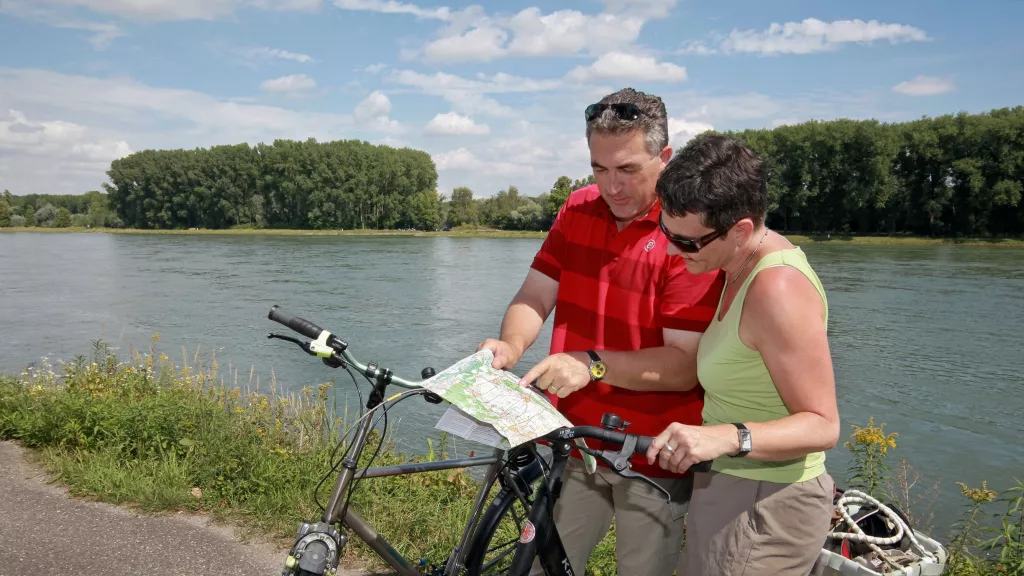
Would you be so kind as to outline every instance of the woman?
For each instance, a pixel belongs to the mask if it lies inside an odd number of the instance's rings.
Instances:
[[[685,259],[688,269],[697,274],[720,268],[727,278],[715,317],[702,337],[697,352],[698,379],[706,392],[702,427],[673,423],[656,438],[647,454],[648,462],[681,474],[696,462],[713,460],[712,472],[696,473],[687,522],[687,540],[676,571],[680,575],[809,575],[824,542],[831,518],[834,484],[825,467],[825,452],[838,442],[839,423],[833,371],[827,335],[827,302],[822,285],[800,249],[764,225],[768,206],[765,163],[744,143],[717,134],[698,138],[679,151],[660,176],[657,187],[663,209],[661,227],[671,244],[670,251]]]

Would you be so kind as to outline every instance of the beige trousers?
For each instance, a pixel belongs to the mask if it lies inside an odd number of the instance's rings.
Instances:
[[[757,575],[804,576],[810,574],[824,544],[831,518],[834,490],[834,481],[826,472],[816,478],[799,483],[787,484],[750,480],[716,472],[695,473],[692,498],[687,522],[686,543],[676,570],[677,576],[753,576]]]
[[[682,544],[684,518],[689,500],[693,476],[651,479],[668,491],[673,500],[669,504],[662,493],[640,480],[623,478],[600,465],[594,474],[586,474],[581,460],[570,458],[563,476],[563,485],[554,509],[554,520],[574,574],[583,576],[591,553],[607,532],[614,516],[616,524],[616,545],[617,573],[626,576],[669,576],[677,562]],[[535,560],[530,576],[543,576],[539,560]]]

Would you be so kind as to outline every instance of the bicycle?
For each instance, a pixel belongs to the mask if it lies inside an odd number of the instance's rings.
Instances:
[[[356,469],[373,427],[369,417],[380,408],[386,424],[387,410],[397,402],[420,393],[427,402],[438,404],[445,400],[420,386],[436,373],[430,366],[421,370],[421,381],[404,380],[374,363],[360,364],[348,350],[348,344],[336,335],[300,317],[290,315],[274,305],[267,317],[312,340],[307,341],[272,333],[267,337],[293,342],[331,368],[344,368],[356,382],[349,367],[357,369],[373,386],[365,405],[367,411],[354,425],[355,437],[343,456],[331,495],[319,521],[301,523],[281,576],[319,576],[336,574],[341,553],[350,537],[338,528],[350,530],[401,576],[424,575],[348,504],[355,486],[364,479],[469,467],[488,466],[459,542],[442,567],[434,567],[432,574],[447,576],[480,576],[511,557],[508,575],[527,576],[536,557],[547,575],[575,575],[551,517],[561,488],[562,474],[577,438],[592,439],[623,447],[618,452],[576,447],[608,465],[617,474],[649,483],[670,500],[669,493],[645,476],[632,470],[628,461],[635,455],[645,454],[654,438],[621,432],[630,424],[613,414],[605,414],[600,426],[580,426],[561,428],[507,451],[496,448],[490,456],[450,459],[428,462]],[[513,506],[521,504],[528,516],[526,523],[518,526],[513,540],[492,548],[491,544],[505,516],[517,517]],[[536,441],[548,442],[552,456],[550,464],[538,453]],[[482,512],[483,503],[497,481],[502,488]],[[391,384],[408,390],[389,397],[385,393]],[[699,462],[690,470],[709,471],[711,462]],[[486,561],[487,554],[511,544],[494,559]],[[332,458],[331,474],[339,467]],[[351,426],[338,445],[352,432]],[[421,569],[427,566],[422,559],[418,563]]]

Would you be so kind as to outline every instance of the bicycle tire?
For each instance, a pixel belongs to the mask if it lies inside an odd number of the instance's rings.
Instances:
[[[480,519],[468,546],[465,563],[465,575],[470,576],[484,576],[493,572],[486,572],[485,558],[491,547],[491,542],[500,525],[503,518],[509,513],[516,502],[522,502],[528,515],[531,504],[529,501],[525,501],[514,491],[508,487],[504,487],[494,498]],[[513,543],[513,549],[519,542],[517,533]],[[510,562],[512,557],[511,551],[507,557]]]

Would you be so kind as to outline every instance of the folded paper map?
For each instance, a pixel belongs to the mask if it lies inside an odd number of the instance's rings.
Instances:
[[[424,382],[423,387],[437,394],[452,405],[436,427],[466,439],[501,448],[510,448],[536,439],[560,427],[571,427],[572,423],[553,406],[544,395],[531,388],[518,385],[519,376],[507,371],[492,368],[493,354],[488,350],[483,350],[463,359]],[[597,465],[592,456],[583,454],[587,469],[592,472]],[[576,439],[578,446],[586,446],[581,439]]]

